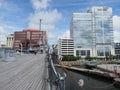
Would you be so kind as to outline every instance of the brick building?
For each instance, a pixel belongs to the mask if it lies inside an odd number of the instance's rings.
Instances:
[[[22,48],[25,50],[34,49],[35,48],[39,48],[44,46],[47,45],[46,32],[46,31],[33,30],[25,29],[26,30],[14,32],[14,47],[15,49],[19,49],[20,48],[20,44],[22,44]]]

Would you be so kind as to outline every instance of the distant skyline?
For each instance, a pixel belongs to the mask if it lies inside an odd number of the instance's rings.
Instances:
[[[69,36],[70,22],[70,21],[72,17],[72,13],[77,12],[87,12],[87,10],[93,6],[107,6],[112,8],[113,10],[113,26],[115,31],[114,32],[115,42],[120,42],[120,6],[120,0],[0,0],[0,42],[5,43],[5,36],[14,32],[15,31],[21,31],[24,29],[39,29],[40,21],[40,19],[42,19],[41,28],[41,30],[44,30],[48,32],[48,39],[50,43],[56,43],[56,42],[60,37],[64,37],[64,38]]]

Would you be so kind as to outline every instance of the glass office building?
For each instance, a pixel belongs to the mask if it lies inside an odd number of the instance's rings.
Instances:
[[[75,47],[74,54],[76,55],[85,56],[89,55],[95,57],[103,57],[111,54],[114,55],[114,50],[113,31],[112,13],[112,8],[108,7],[93,7],[90,9],[85,13],[73,13],[73,16],[71,21],[70,34],[71,38],[73,38],[74,42],[74,49]]]

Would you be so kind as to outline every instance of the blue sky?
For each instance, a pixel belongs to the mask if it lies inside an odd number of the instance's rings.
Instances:
[[[112,7],[113,11],[113,22],[114,30],[115,42],[120,42],[120,6],[120,0],[0,0],[0,41],[5,43],[5,37],[9,34],[13,33],[15,31],[20,31],[24,29],[39,29],[39,20],[42,19],[41,28],[43,30],[47,31],[48,35],[49,42],[52,43],[56,43],[57,39],[63,37],[69,37],[70,19],[71,21],[72,13],[75,12],[86,12],[90,7],[95,6],[107,6]]]

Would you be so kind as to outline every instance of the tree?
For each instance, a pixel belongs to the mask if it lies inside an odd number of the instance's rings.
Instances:
[[[62,59],[62,61],[75,61],[81,59],[81,57],[79,56],[68,55],[64,55]]]
[[[93,58],[89,56],[91,55],[87,55],[85,59],[91,61],[92,59]]]
[[[114,55],[110,55],[109,58],[111,60],[112,60],[116,57]]]

